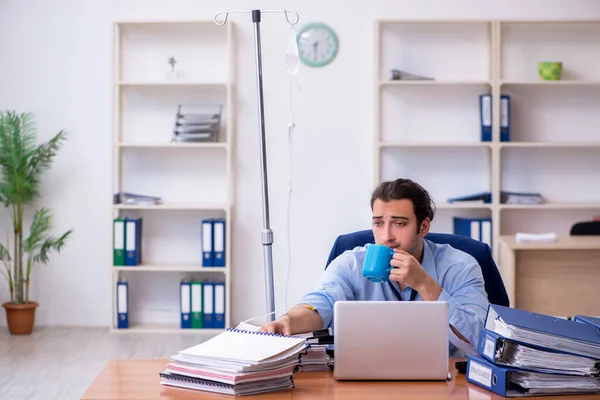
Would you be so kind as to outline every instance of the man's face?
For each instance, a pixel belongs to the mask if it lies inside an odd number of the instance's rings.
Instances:
[[[429,219],[427,218],[422,222],[420,232],[417,228],[417,220],[413,206],[412,201],[405,199],[397,200],[393,200],[386,202],[376,199],[373,206],[372,228],[376,244],[386,245],[391,248],[397,248],[406,251],[416,257],[420,256],[420,252],[421,238],[427,234],[429,229]]]

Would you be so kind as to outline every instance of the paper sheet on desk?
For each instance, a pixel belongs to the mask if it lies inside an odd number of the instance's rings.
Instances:
[[[516,235],[516,243],[531,242],[557,242],[557,236],[555,232],[549,233],[543,233],[539,234],[518,232]]]

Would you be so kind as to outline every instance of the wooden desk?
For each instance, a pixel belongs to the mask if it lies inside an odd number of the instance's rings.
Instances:
[[[600,283],[600,236],[565,236],[552,243],[517,243],[514,236],[501,236],[499,241],[500,251],[499,267],[512,307],[555,316],[572,316],[577,314],[600,315],[600,298],[597,294]]]
[[[339,382],[334,379],[331,372],[299,372],[294,375],[295,388],[290,390],[243,397],[245,399],[277,399],[300,400],[329,399],[390,399],[399,400],[406,399],[417,400],[436,399],[495,400],[504,398],[484,389],[466,382],[464,374],[458,374],[454,366],[454,360],[450,360],[452,380],[432,382],[357,382],[353,381]],[[163,371],[168,360],[111,360],[80,400],[163,400],[167,399],[188,400],[232,399],[237,397],[164,386],[160,384],[159,372]],[[599,396],[576,395],[563,397],[552,396],[553,399],[565,399],[582,400],[593,399],[598,400]]]

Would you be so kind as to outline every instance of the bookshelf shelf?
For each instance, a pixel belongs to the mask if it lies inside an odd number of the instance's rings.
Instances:
[[[124,142],[116,144],[119,148],[140,148],[148,148],[173,149],[198,148],[203,149],[208,149],[212,148],[217,149],[222,149],[228,152],[228,147],[227,143],[205,143],[183,142],[155,143],[133,142],[130,143]]]
[[[595,147],[600,148],[600,142],[503,142],[498,145],[502,148],[593,148]]]
[[[114,329],[113,332],[120,333],[146,333],[159,334],[163,333],[174,334],[184,334],[207,335],[216,335],[223,332],[225,329],[182,329],[176,324],[141,324],[132,323],[128,329]]]
[[[546,86],[550,87],[554,86],[558,87],[579,86],[600,86],[600,81],[571,80],[559,80],[557,81],[503,81],[498,84],[501,86]]]
[[[418,147],[430,148],[441,147],[446,148],[450,147],[465,148],[491,148],[493,144],[484,142],[462,142],[464,141],[456,142],[439,142],[435,141],[427,142],[412,142],[408,141],[406,142],[382,142],[378,145],[382,148],[420,148]]]
[[[380,81],[379,84],[381,87],[390,86],[390,87],[397,86],[491,86],[493,82],[487,81],[460,81],[440,80],[442,81],[434,80],[392,80],[388,81]]]
[[[224,313],[226,328],[230,327],[231,309],[231,284],[233,265],[231,258],[234,174],[232,161],[235,143],[234,98],[235,59],[234,22],[219,27],[211,20],[132,20],[113,22],[113,112],[112,155],[113,177],[112,194],[128,193],[161,198],[159,204],[111,204],[113,219],[141,219],[141,261],[136,266],[110,265],[111,285],[111,332],[208,334],[222,332],[222,329],[181,329],[178,322],[181,318],[181,284],[184,280],[224,284],[224,310],[216,311],[222,304],[214,294],[215,313]],[[177,115],[179,111],[207,115],[217,115],[218,135],[207,141],[173,139]],[[203,267],[203,222],[215,219],[224,220],[223,249],[226,267]],[[118,328],[117,282],[128,282],[127,297],[129,327]],[[111,244],[115,236],[111,228]]]
[[[482,203],[475,203],[461,202],[451,203],[444,202],[440,203],[436,203],[436,209],[445,209],[449,210],[456,209],[474,209],[491,210],[493,204],[486,203],[480,204]]]
[[[572,225],[600,213],[600,186],[595,184],[600,166],[600,142],[596,140],[600,117],[600,69],[593,67],[600,62],[600,21],[423,20],[419,21],[381,19],[374,23],[373,130],[375,171],[374,183],[404,177],[414,179],[430,191],[438,211],[431,225],[431,231],[453,233],[453,217],[489,218],[492,222],[492,250],[496,262],[500,264],[498,242],[500,236],[513,235],[519,232],[568,234]],[[491,94],[492,141],[482,142],[481,135],[479,95]],[[545,202],[538,205],[500,203],[501,191],[540,193]],[[539,61],[559,61],[563,63],[561,80],[544,82],[538,75]],[[500,99],[504,94],[510,97],[510,141],[500,141],[501,115]],[[490,191],[493,200],[491,204],[447,203],[448,199]],[[404,81],[390,80],[392,69],[433,78],[426,81]]]
[[[578,209],[587,209],[596,210],[600,211],[600,202],[579,202],[550,202],[546,203],[534,205],[522,204],[502,204],[499,206],[501,210],[521,209],[528,210],[550,210],[555,209],[559,210]]]
[[[221,211],[228,211],[229,207],[224,204],[203,204],[199,203],[197,204],[168,204],[146,205],[124,204],[116,204],[112,207],[117,210],[182,210],[211,211],[216,210]]]
[[[195,265],[149,265],[127,266],[113,266],[113,272],[195,272],[202,273],[206,272],[228,274],[230,269],[227,267],[203,267],[200,263]]]
[[[149,81],[145,82],[139,81],[138,82],[132,81],[122,81],[115,84],[116,86],[124,88],[133,88],[140,87],[138,88],[150,87],[148,88],[157,87],[180,87],[203,88],[218,88],[227,89],[229,85],[228,83],[210,82],[188,82],[184,81],[174,82],[163,82],[159,81],[153,82]]]

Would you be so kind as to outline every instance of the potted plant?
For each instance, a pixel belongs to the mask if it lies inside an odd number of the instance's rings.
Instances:
[[[3,303],[6,313],[10,334],[30,334],[33,329],[35,314],[38,303],[30,300],[29,294],[31,270],[33,265],[38,263],[45,264],[49,261],[49,254],[53,251],[60,252],[72,230],[68,231],[61,236],[55,237],[51,235],[52,221],[51,211],[43,207],[36,209],[34,202],[39,198],[42,173],[48,170],[63,141],[66,140],[66,133],[61,131],[45,143],[36,144],[36,130],[32,116],[27,113],[19,114],[13,111],[0,112],[0,200],[9,212],[12,225],[12,243],[7,234],[7,243],[0,243],[0,259],[6,270],[0,269],[8,282],[10,293],[10,301]],[[24,231],[26,207],[34,209],[28,231]]]

